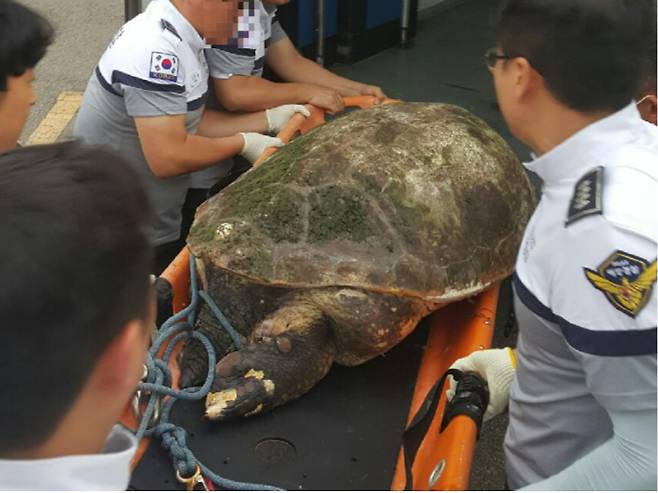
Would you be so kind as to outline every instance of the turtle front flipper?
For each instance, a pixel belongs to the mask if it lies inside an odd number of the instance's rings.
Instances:
[[[197,338],[189,338],[185,343],[183,350],[180,354],[178,360],[181,373],[180,372],[179,384],[180,388],[199,386],[203,385],[208,376],[208,356],[207,351],[202,343]],[[200,312],[194,328],[195,331],[200,333],[206,337],[211,343],[219,359],[226,355],[235,348],[233,341],[227,331],[215,329],[217,322],[215,317],[209,307],[205,303]]]
[[[304,394],[327,374],[334,360],[336,350],[328,323],[321,309],[309,302],[297,298],[290,300],[255,327],[249,342],[245,347],[224,357],[216,366],[216,379],[206,399],[206,417],[212,420],[223,420],[237,417],[255,415],[283,404]]]

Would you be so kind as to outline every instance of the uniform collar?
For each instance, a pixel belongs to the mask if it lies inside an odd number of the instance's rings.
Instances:
[[[172,24],[181,38],[195,50],[200,50],[208,47],[208,45],[191,23],[187,20],[173,4],[170,0],[156,0],[151,4],[155,4],[154,8],[158,9],[158,14],[165,20]]]
[[[264,11],[271,16],[273,16],[277,11],[277,5],[267,4],[261,0],[261,4]]]
[[[528,163],[524,163],[527,168],[537,174],[547,185],[563,180],[577,179],[594,167],[601,165],[600,161],[606,156],[607,150],[631,140],[634,134],[643,123],[634,102],[626,107],[586,127],[570,137],[552,150]]]
[[[117,425],[108,438],[103,453],[96,455],[71,456],[40,460],[0,460],[0,490],[78,490],[97,491],[101,490],[118,491],[125,491],[129,484],[130,476],[130,462],[137,448],[137,441],[134,435]]]

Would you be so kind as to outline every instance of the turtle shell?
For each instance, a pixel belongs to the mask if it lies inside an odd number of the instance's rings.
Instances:
[[[462,108],[443,104],[403,103],[355,111],[294,140],[260,166],[250,171],[214,198],[198,213],[188,241],[191,252],[202,260],[206,269],[217,267],[266,285],[306,288],[345,286],[445,303],[473,295],[511,273],[525,226],[536,203],[525,171],[505,141],[489,125]]]

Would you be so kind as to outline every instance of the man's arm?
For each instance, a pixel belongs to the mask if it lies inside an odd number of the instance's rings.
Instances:
[[[559,473],[547,479],[528,486],[524,490],[656,490],[657,484],[656,409],[640,411],[625,411],[609,412],[614,434],[610,439]]]
[[[627,198],[623,205],[612,202],[604,203],[604,208],[615,220],[615,226],[606,216],[594,216],[568,226],[570,234],[563,242],[563,254],[557,257],[553,269],[558,274],[550,296],[549,303],[569,350],[580,367],[588,391],[610,418],[613,436],[558,473],[526,488],[534,490],[625,490],[656,489],[656,299],[651,293],[656,281],[655,260],[641,261],[632,259],[655,258],[656,244],[653,239],[631,232],[634,224],[630,222],[637,210],[635,203],[644,204],[652,192],[651,187],[641,188],[645,175],[625,175],[625,191],[634,190],[637,196]],[[614,294],[626,282],[637,294],[636,303],[627,305],[625,311],[620,310]],[[615,197],[615,181],[605,184],[608,196]],[[609,263],[620,267],[614,272],[605,267]]]
[[[313,104],[334,113],[340,111],[344,106],[342,99],[335,91],[315,85],[291,82],[287,83],[275,83],[259,77],[235,75],[227,79],[213,79],[216,96],[221,105],[229,111],[257,111],[285,104]]]
[[[142,117],[134,118],[144,156],[153,173],[160,178],[172,177],[200,170],[215,164],[220,161],[239,154],[243,149],[245,143],[243,137],[239,135],[220,138],[210,138],[202,136],[189,134],[186,128],[186,118],[184,114],[174,116]]]
[[[232,136],[240,132],[248,132],[267,133],[269,129],[268,122],[264,111],[248,113],[229,113],[211,110],[205,110],[198,126],[197,135],[201,137],[219,138]]]
[[[266,56],[266,62],[282,79],[287,81],[322,86],[334,90],[344,97],[348,96],[371,95],[379,98],[380,102],[386,97],[382,90],[378,87],[357,82],[337,75],[301,55],[292,43],[289,38],[285,37],[270,46]]]
[[[283,105],[263,112],[236,114],[207,110],[203,114],[195,136],[187,132],[185,115],[172,115],[134,118],[142,149],[149,165],[155,175],[162,178],[198,171],[213,165],[220,161],[239,154],[254,162],[267,147],[279,147],[283,144],[281,139],[260,135],[269,131],[278,133],[297,112],[306,116],[310,114],[305,107],[298,105]]]

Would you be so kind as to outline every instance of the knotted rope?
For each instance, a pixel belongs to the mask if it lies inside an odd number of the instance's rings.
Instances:
[[[147,355],[146,366],[148,370],[147,381],[139,384],[138,391],[149,393],[150,397],[136,434],[138,441],[147,436],[160,439],[163,448],[169,452],[178,478],[193,478],[199,470],[219,488],[230,490],[276,491],[281,489],[268,485],[239,482],[224,478],[215,473],[196,458],[187,443],[187,432],[181,427],[170,422],[172,408],[178,400],[195,401],[205,398],[212,386],[217,357],[211,342],[204,334],[194,330],[196,311],[200,298],[206,302],[220,323],[227,331],[238,349],[242,347],[242,339],[207,293],[198,290],[197,277],[193,256],[190,256],[190,268],[191,300],[189,306],[172,317],[163,324]],[[201,342],[208,354],[208,374],[203,386],[176,390],[172,388],[173,380],[168,364],[177,343],[187,338],[194,338]],[[156,423],[150,426],[158,409],[160,416]],[[166,347],[162,359],[157,356],[162,347]]]

